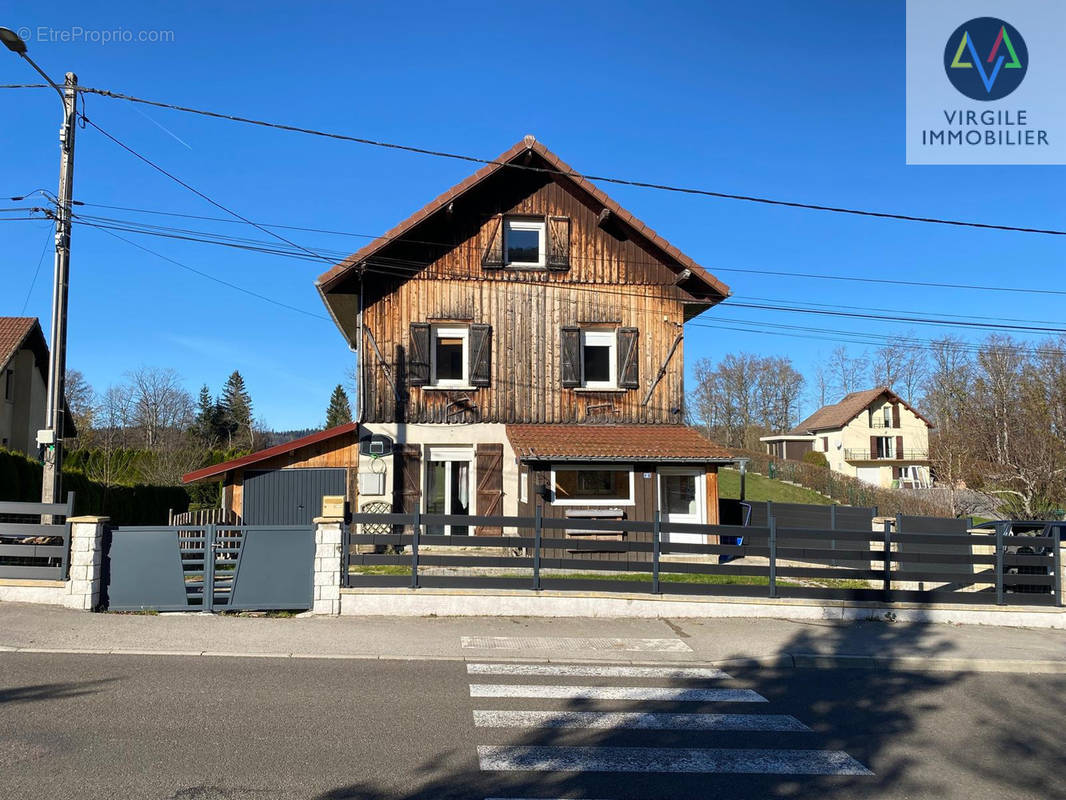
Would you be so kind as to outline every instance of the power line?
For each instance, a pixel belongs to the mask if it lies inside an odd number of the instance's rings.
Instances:
[[[751,303],[728,298],[721,306],[785,313],[793,313],[884,322],[917,324],[951,328],[970,328],[980,330],[1049,335],[1057,333],[1066,333],[1066,328],[1043,325],[1015,325],[1002,322],[979,322],[968,319],[948,321],[936,318],[902,315],[896,312],[889,314],[866,313],[854,310],[830,310],[822,308],[804,308],[791,305],[773,305],[765,303]],[[205,232],[170,228],[154,225],[139,227],[144,224],[78,214],[76,220],[107,230],[116,230],[228,247],[254,252],[281,255],[286,257],[307,258],[302,255],[267,246],[263,243],[238,237],[224,237],[227,241],[218,241]],[[399,278],[410,278],[422,270],[422,266],[414,262],[409,266],[398,259],[393,264],[370,264],[368,271]],[[529,280],[515,282],[564,288],[569,291],[591,292],[599,295],[610,294],[632,297],[633,292],[614,290],[604,286],[581,286],[565,283]],[[468,280],[477,278],[474,274],[439,271],[443,275]],[[659,299],[677,299],[670,295],[658,294]],[[427,274],[436,274],[431,270],[426,270]]]
[[[1019,287],[949,283],[834,275],[819,273],[802,273],[715,265],[707,268],[714,272],[732,272],[765,275],[775,277],[795,277],[809,279],[895,285],[928,288],[939,288],[978,291],[1007,292],[1040,295],[1066,296],[1066,290],[1043,289]],[[391,242],[401,242],[431,246],[454,247],[455,243],[438,242],[398,236],[389,237],[380,235],[298,226],[256,222],[257,226],[352,237],[375,240],[382,239]],[[237,224],[241,220],[125,206],[118,206],[86,202],[79,205],[141,213]],[[655,262],[634,262],[616,258],[587,256],[572,256],[572,259],[586,263],[605,263],[610,261],[632,265],[643,265]]]
[[[1066,235],[1066,230],[1047,229],[984,223],[924,216],[883,212],[746,195],[607,176],[566,172],[556,169],[509,163],[449,152],[312,129],[140,98],[131,95],[87,87],[79,87],[78,91],[151,106],[246,124],[327,138],[370,146],[474,163],[572,177],[626,186],[776,206],[896,220],[993,230],[1050,235]]]
[[[55,228],[54,222],[49,229],[45,238],[44,245],[28,289],[20,312],[20,316],[25,313],[27,307],[38,277],[45,256],[49,248],[49,244],[53,237],[53,232]]]
[[[198,269],[132,241],[111,231],[90,223],[81,223],[100,230],[108,235],[120,240],[131,246],[148,253],[197,275],[235,290],[280,307],[317,319],[325,321],[331,321],[328,317],[296,307],[246,288],[240,285],[220,278]]]

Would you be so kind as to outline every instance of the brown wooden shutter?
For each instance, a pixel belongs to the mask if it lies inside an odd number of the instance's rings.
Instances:
[[[567,271],[570,266],[570,219],[563,217],[549,217],[547,221],[548,254],[547,263],[548,269],[552,271]]]
[[[893,427],[899,428],[901,424],[900,415],[900,407],[898,403],[892,403],[892,413]]]
[[[397,445],[395,452],[395,460],[400,463],[395,464],[397,488],[394,492],[394,503],[397,507],[397,513],[409,514],[420,510],[421,490],[421,445],[412,443],[404,443]]]
[[[617,353],[617,374],[619,387],[626,388],[639,388],[639,354],[638,343],[639,331],[635,328],[622,328],[618,330]]]
[[[483,254],[482,265],[484,269],[501,269],[504,265],[503,240],[503,215],[497,215],[483,225]]]
[[[491,375],[492,327],[487,324],[475,323],[470,326],[470,378],[472,386],[485,387],[490,385]]]
[[[870,436],[870,458],[875,460],[878,456],[878,436]]]
[[[828,437],[822,437],[823,452],[829,452],[829,441]]]
[[[423,386],[430,383],[430,364],[431,326],[426,323],[410,323],[410,341],[408,357],[408,386]]]
[[[903,436],[896,436],[896,458],[900,459],[904,458],[903,440]]]
[[[565,326],[561,329],[561,382],[563,387],[569,388],[578,387],[581,382],[581,341],[580,328],[573,326]]]
[[[476,446],[477,491],[476,496],[477,516],[502,516],[503,476],[503,443],[481,443]],[[502,536],[502,528],[489,526],[477,526],[474,535],[491,536]]]

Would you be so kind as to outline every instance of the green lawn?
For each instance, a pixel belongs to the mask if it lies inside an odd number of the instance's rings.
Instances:
[[[795,486],[762,476],[748,473],[746,480],[746,500],[831,505],[831,500],[818,493],[799,486]],[[721,498],[739,499],[740,478],[736,470],[724,468],[719,470],[719,494]]]

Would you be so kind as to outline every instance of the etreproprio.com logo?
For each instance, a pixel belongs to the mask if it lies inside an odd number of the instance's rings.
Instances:
[[[1029,62],[1027,46],[1019,31],[1007,22],[993,17],[980,17],[968,21],[958,27],[949,37],[945,47],[944,64],[947,76],[954,87],[966,97],[980,101],[994,101],[1006,97],[1018,88],[1026,74]]]

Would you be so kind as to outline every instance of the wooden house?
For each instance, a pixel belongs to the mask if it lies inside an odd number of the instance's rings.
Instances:
[[[529,135],[481,169],[321,276],[316,284],[338,328],[358,356],[357,430],[291,444],[281,453],[284,469],[310,465],[302,451],[311,446],[319,462],[332,441],[351,478],[345,484],[351,508],[457,514],[528,514],[541,501],[546,515],[649,519],[656,509],[679,521],[717,522],[717,467],[733,460],[726,450],[684,425],[683,324],[728,296],[728,287],[620,206]],[[190,480],[224,477],[233,504],[242,470],[264,461],[192,472]],[[469,526],[454,526],[446,534],[480,533]]]

